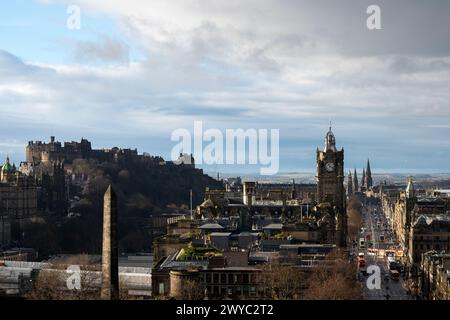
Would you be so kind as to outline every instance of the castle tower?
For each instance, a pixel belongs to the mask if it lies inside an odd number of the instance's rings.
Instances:
[[[359,190],[359,185],[358,181],[356,168],[354,169],[353,184],[353,190],[354,192],[358,192]]]
[[[104,196],[103,230],[102,261],[102,276],[101,299],[108,300],[115,300],[119,299],[119,279],[118,256],[117,218],[117,198],[112,186],[110,185]]]
[[[370,162],[368,158],[367,162],[365,176],[365,187],[368,189],[372,187],[373,186],[373,182],[371,173]]]

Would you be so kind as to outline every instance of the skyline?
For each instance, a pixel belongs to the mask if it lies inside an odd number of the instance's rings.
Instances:
[[[376,1],[381,8],[382,30],[369,31],[366,27],[368,1],[319,2],[290,1],[203,3],[200,9],[196,1],[149,2],[136,0],[124,4],[116,1],[90,3],[86,1],[23,1],[6,4],[0,15],[0,101],[4,125],[0,127],[0,163],[9,155],[15,164],[25,159],[25,146],[29,140],[46,140],[52,135],[62,142],[89,138],[97,148],[114,146],[131,148],[169,159],[171,147],[170,133],[177,128],[191,129],[195,120],[202,120],[209,128],[251,128],[280,129],[280,173],[314,169],[315,150],[322,147],[329,120],[333,121],[338,147],[345,149],[345,168],[362,168],[367,158],[371,159],[374,173],[392,171],[450,173],[449,155],[450,107],[450,56],[448,11],[450,4],[441,0],[426,5],[418,1]],[[66,28],[67,6],[73,4],[81,7],[81,30],[70,30]],[[257,168],[250,166],[243,168],[217,166],[218,172],[256,172]],[[207,171],[217,171],[214,166],[201,166]]]

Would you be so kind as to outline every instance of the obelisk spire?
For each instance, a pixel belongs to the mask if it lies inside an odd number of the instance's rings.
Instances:
[[[101,299],[108,300],[115,300],[119,299],[119,279],[118,256],[117,218],[117,198],[112,186],[111,184],[104,195],[103,229],[102,258],[102,276]]]

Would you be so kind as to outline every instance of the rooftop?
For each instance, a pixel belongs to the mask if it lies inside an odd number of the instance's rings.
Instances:
[[[262,228],[265,230],[282,230],[283,226],[283,224],[279,223],[272,223]]]
[[[199,229],[224,229],[224,227],[217,223],[207,223],[199,227]]]

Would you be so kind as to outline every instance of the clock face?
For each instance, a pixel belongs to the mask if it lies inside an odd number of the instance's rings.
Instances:
[[[333,172],[335,168],[335,167],[334,163],[330,162],[329,162],[325,164],[325,167],[326,171],[331,172]]]

